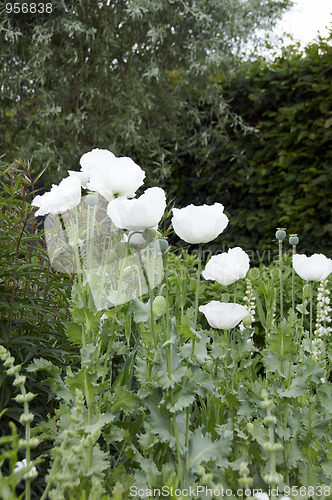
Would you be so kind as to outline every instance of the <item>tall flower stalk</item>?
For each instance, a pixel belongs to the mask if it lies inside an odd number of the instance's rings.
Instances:
[[[279,257],[279,272],[280,294],[280,316],[282,319],[283,315],[283,266],[282,247],[282,243],[283,241],[286,237],[286,233],[285,229],[281,228],[277,228],[279,229],[276,232],[276,237],[278,241]]]

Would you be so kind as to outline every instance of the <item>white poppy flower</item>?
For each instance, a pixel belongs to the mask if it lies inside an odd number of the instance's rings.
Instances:
[[[107,213],[117,228],[126,229],[130,231],[140,231],[157,226],[166,208],[166,199],[165,192],[160,187],[154,187],[146,190],[139,198],[130,200],[124,197],[114,199],[108,204]]]
[[[94,170],[97,168],[108,168],[111,164],[117,157],[111,152],[109,150],[96,148],[89,152],[84,154],[80,159],[81,171],[89,178]]]
[[[68,170],[69,176],[77,177],[80,181],[83,188],[86,188],[89,180],[89,177],[87,173]]]
[[[79,204],[81,199],[81,182],[77,177],[69,176],[61,181],[59,185],[53,185],[50,191],[42,195],[38,195],[32,200],[32,205],[40,208],[35,214],[35,216],[40,216],[48,214],[54,214],[61,213],[73,208]]]
[[[258,500],[270,500],[268,494],[264,492],[256,492],[254,496],[255,499]]]
[[[144,183],[145,173],[130,157],[117,157],[108,150],[94,149],[82,156],[80,161],[81,165],[81,169],[85,177],[81,179],[82,183],[88,179],[86,183],[87,188],[100,194],[109,201],[113,200],[117,196],[134,197],[136,190]]]
[[[315,254],[309,257],[304,254],[297,254],[293,256],[293,267],[297,274],[303,279],[309,281],[321,281],[326,279],[332,271],[332,259],[327,258],[324,254]]]
[[[239,247],[234,247],[236,248],[230,249],[226,252],[211,257],[202,274],[205,279],[210,280],[214,280],[223,285],[227,286],[245,277],[249,269],[249,256]]]
[[[207,304],[199,307],[199,311],[204,314],[209,324],[213,328],[221,329],[225,330],[232,329],[246,317],[249,311],[243,306],[236,303],[226,303],[213,300]]]
[[[223,212],[224,208],[222,204],[216,203],[213,205],[208,205],[196,206],[192,205],[179,209],[172,209],[173,212],[172,223],[175,233],[182,239],[188,243],[194,244],[201,243],[207,243],[211,241],[224,231],[228,224],[229,220],[227,216]]]

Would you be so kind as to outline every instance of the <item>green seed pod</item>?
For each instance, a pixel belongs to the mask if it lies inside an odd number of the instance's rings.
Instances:
[[[299,239],[297,235],[295,234],[291,234],[289,238],[289,243],[290,245],[295,246],[299,243]]]
[[[245,476],[249,474],[249,470],[246,463],[244,462],[243,461],[240,465],[240,468],[239,473],[241,476]]]
[[[157,251],[164,253],[168,250],[169,246],[169,245],[166,239],[162,238],[158,238],[154,243],[153,248]]]
[[[278,228],[278,229],[275,234],[276,238],[280,241],[283,241],[286,237],[286,230],[283,228]]]
[[[304,285],[303,290],[303,297],[306,299],[310,298],[311,292],[311,287],[308,283]]]
[[[263,408],[267,409],[272,408],[274,404],[272,400],[268,400],[266,399],[260,403]]]
[[[166,311],[167,305],[165,297],[161,296],[157,296],[154,300],[152,306],[153,314],[158,318],[164,315]]]
[[[86,197],[86,202],[87,206],[91,206],[91,207],[99,205],[98,204],[98,194],[96,193],[89,193]]]
[[[154,229],[148,228],[143,231],[142,235],[145,240],[145,241],[149,243],[156,239],[156,235],[157,235],[156,231]]]
[[[221,302],[228,303],[230,301],[230,297],[228,293],[223,293],[221,297]]]
[[[263,447],[265,451],[272,452],[273,450],[273,446],[275,446],[268,441],[265,441],[262,446],[263,446]]]
[[[268,415],[270,416],[266,416],[264,419],[265,424],[269,426],[275,425],[277,421],[276,417],[272,415]]]

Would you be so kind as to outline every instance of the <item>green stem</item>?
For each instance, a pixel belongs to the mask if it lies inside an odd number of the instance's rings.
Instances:
[[[280,288],[280,316],[282,319],[283,315],[283,289],[282,270],[283,269],[282,262],[282,240],[280,240],[278,241],[279,245],[279,268]]]
[[[310,350],[312,353],[312,339],[313,321],[313,283],[311,280],[310,285],[310,327],[309,336]]]
[[[295,271],[293,265],[292,268],[292,309],[295,310]],[[296,245],[293,245],[292,250],[293,258],[293,262],[294,260],[294,256],[296,253]]]
[[[200,242],[199,246],[198,261],[197,273],[196,286],[195,300],[194,317],[194,322],[193,326],[194,330],[196,329],[197,321],[198,310],[199,296],[200,281],[201,269],[202,246]],[[193,338],[192,347],[192,358],[194,354],[195,342],[195,338]]]

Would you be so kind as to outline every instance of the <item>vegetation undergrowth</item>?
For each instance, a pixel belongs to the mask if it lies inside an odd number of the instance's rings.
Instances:
[[[166,244],[171,227],[162,232],[149,228],[128,232],[116,225],[116,218],[108,219],[109,209],[100,195],[90,192],[75,205],[47,218],[45,225],[46,250],[38,232],[27,231],[29,206],[17,196],[21,186],[10,168],[3,186],[11,195],[12,206],[3,202],[2,215],[8,237],[1,237],[1,256],[4,271],[1,287],[3,333],[0,346],[2,394],[1,421],[7,422],[0,439],[0,497],[4,499],[120,499],[152,497],[213,499],[225,494],[230,498],[248,498],[260,490],[275,499],[283,494],[305,498],[330,498],[332,485],[331,432],[331,320],[330,297],[329,259],[306,260],[304,274],[314,269],[306,281],[295,257],[300,243],[296,235],[290,235],[288,246],[284,228],[275,232],[279,258],[268,266],[249,267],[249,259],[240,248],[221,254],[222,263],[215,264],[217,255],[205,260],[203,237],[189,254],[186,248],[176,252]],[[187,234],[188,224],[179,227],[175,211],[171,222],[177,235]],[[199,217],[195,217],[192,233],[198,233]],[[24,179],[28,172],[21,169],[14,174]],[[68,308],[68,288],[71,284],[70,315]],[[133,240],[139,231],[140,241]],[[10,410],[15,400],[15,412]]]

